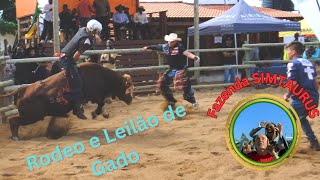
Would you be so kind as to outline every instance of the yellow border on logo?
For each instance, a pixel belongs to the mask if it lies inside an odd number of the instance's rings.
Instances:
[[[248,97],[237,103],[237,104],[230,113],[226,124],[225,135],[227,145],[231,153],[240,163],[249,168],[257,170],[268,170],[273,169],[283,164],[287,161],[293,157],[297,150],[300,143],[302,130],[299,117],[291,105],[287,102],[281,98],[277,96],[269,94],[257,94]],[[261,103],[261,102],[274,104],[279,107],[286,112],[290,119],[293,127],[293,139],[287,152],[278,159],[274,161],[266,163],[262,163],[254,161],[248,158],[241,152],[240,152],[236,146],[234,138],[234,133],[233,131],[236,120],[239,115],[243,110],[252,105],[257,103]]]

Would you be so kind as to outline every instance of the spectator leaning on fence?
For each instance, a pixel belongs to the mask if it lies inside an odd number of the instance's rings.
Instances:
[[[235,51],[226,51],[222,53],[224,57],[223,62],[224,60],[224,66],[236,65],[236,55]],[[232,68],[230,69],[228,69],[224,70],[224,83],[229,83],[229,82],[233,83],[235,82],[236,70],[237,69]],[[225,41],[223,45],[223,48],[234,48],[234,43],[233,39],[229,36],[227,36]],[[230,82],[229,79],[229,75],[230,77]]]
[[[253,47],[251,52],[250,50],[250,61],[259,61],[260,59],[260,52],[259,47]],[[257,39],[252,39],[251,42],[252,44],[256,44],[257,43]]]

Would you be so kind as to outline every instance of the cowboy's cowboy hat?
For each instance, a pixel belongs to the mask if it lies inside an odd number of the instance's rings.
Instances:
[[[120,4],[114,8],[116,9],[114,10],[118,11],[122,8],[123,11],[124,7]]]
[[[178,38],[178,35],[175,33],[170,33],[169,35],[165,35],[164,40],[169,42],[174,41],[181,41],[181,38]]]
[[[144,6],[140,6],[139,5],[138,10],[141,9],[143,11],[145,11]]]

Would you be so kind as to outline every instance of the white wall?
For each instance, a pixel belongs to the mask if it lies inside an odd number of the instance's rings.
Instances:
[[[11,46],[12,47],[15,40],[15,36],[10,34],[8,34],[4,35],[0,34],[0,50],[1,52],[4,51],[4,39],[7,39],[8,43],[8,47],[10,44]]]

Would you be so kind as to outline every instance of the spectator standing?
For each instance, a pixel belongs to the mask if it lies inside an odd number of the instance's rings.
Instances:
[[[224,52],[222,53],[224,58],[224,66],[236,65],[236,54],[235,52],[227,51],[229,52]],[[224,83],[230,83],[228,82],[234,83],[235,81],[235,77],[236,71],[233,67],[232,69],[228,69],[224,70]],[[232,38],[228,36],[228,38],[227,36],[224,45],[223,43],[223,48],[234,48],[234,43]],[[230,82],[229,79],[229,75],[230,77]]]
[[[64,39],[65,41],[69,41],[71,38],[73,33],[71,32],[73,31],[72,26],[72,17],[73,19],[71,12],[68,8],[67,4],[64,4],[63,6],[63,10],[60,14],[59,12],[60,24],[60,29],[64,34]]]
[[[94,13],[93,7],[92,6],[89,2],[88,0],[81,0],[78,5],[77,7],[77,11],[80,21],[80,27],[86,27],[87,23],[91,20],[92,16]]]
[[[79,24],[80,26],[79,21],[79,17],[76,9],[74,8],[71,13],[72,15],[72,24],[71,26],[73,30],[73,34],[76,34],[77,33],[79,29]]]
[[[45,13],[44,20],[44,26],[40,39],[41,39],[40,43],[44,43],[47,37],[49,43],[52,43],[53,33],[53,21],[52,4],[52,0],[50,0],[47,2],[49,3],[45,5],[44,8],[43,12]]]
[[[136,10],[138,10],[137,14],[136,12],[133,19],[135,24],[136,29],[137,31],[138,39],[147,39],[146,37],[146,33],[149,33],[149,22],[146,13],[144,13],[145,10],[143,6],[141,6]]]
[[[96,13],[96,20],[100,22],[102,25],[102,27],[101,38],[106,39],[108,39],[109,35],[109,31],[108,26],[110,18],[110,5],[108,0],[94,0],[93,5],[94,8]]]

